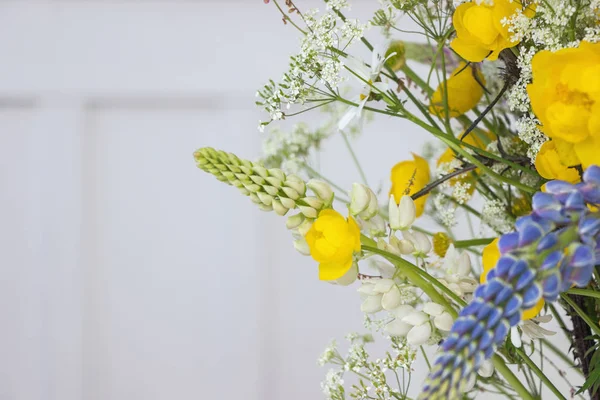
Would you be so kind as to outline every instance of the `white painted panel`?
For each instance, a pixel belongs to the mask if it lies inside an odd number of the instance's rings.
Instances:
[[[0,231],[0,316],[2,320],[2,334],[0,342],[0,398],[10,399],[36,400],[41,398],[46,378],[44,368],[46,359],[45,355],[44,306],[40,293],[43,289],[44,281],[43,265],[39,264],[35,254],[40,233],[38,221],[39,210],[35,160],[33,156],[32,147],[34,140],[34,125],[36,110],[32,108],[9,108],[0,109],[0,188],[0,220],[2,224]]]
[[[257,322],[260,281],[258,266],[260,235],[257,223],[259,213],[247,199],[195,167],[192,156],[193,149],[208,143],[225,146],[251,156],[253,144],[237,133],[238,125],[248,123],[249,113],[196,109],[175,109],[164,106],[159,108],[121,109],[92,108],[89,113],[87,139],[85,148],[86,168],[84,187],[85,294],[84,353],[84,396],[86,400],[143,398],[148,400],[220,398],[226,384],[232,398],[257,399],[259,329]]]

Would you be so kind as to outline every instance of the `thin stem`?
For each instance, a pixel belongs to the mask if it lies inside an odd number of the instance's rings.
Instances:
[[[524,400],[535,400],[534,398],[523,385],[520,381],[509,368],[504,361],[499,355],[494,355],[492,359],[494,365],[496,369],[507,381],[521,397]]]
[[[287,21],[288,21],[297,29],[303,34],[305,35],[308,33],[302,29],[295,23],[294,22],[289,15],[286,14],[277,2],[277,0],[273,0],[273,2],[279,10],[283,17],[284,22]]]
[[[340,132],[344,140],[346,146],[360,175],[362,180],[364,184],[368,186],[368,184],[366,176],[355,153],[347,136],[344,132]]]
[[[594,290],[573,288],[566,291],[566,293],[570,294],[579,295],[596,298],[600,299],[600,292],[592,291]]]
[[[555,394],[557,398],[563,400],[567,400],[554,385],[546,376],[540,368],[520,349],[516,347],[515,351],[529,367],[532,372],[536,374],[545,385]]]
[[[469,247],[486,245],[492,242],[495,238],[481,238],[479,239],[475,239],[456,241],[453,243],[455,248],[465,248]]]
[[[573,309],[579,316],[591,329],[595,334],[600,335],[600,328],[594,322],[566,293],[562,293],[561,298],[570,305]]]
[[[425,187],[411,196],[413,200],[415,200],[429,193],[438,186],[447,181],[455,177],[471,171],[476,169],[477,167],[471,164],[464,167],[456,170],[441,177],[425,186]]]

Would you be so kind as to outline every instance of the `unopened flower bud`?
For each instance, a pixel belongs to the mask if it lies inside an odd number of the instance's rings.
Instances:
[[[286,226],[289,229],[295,229],[299,227],[305,220],[305,216],[301,213],[290,216],[291,217],[287,217]]]
[[[289,208],[287,209],[292,209],[296,207],[296,204],[294,200],[289,198],[284,197],[280,197],[279,199],[284,207]]]
[[[314,208],[307,206],[298,205],[298,207],[302,213],[303,214],[308,218],[312,218],[313,219],[317,218],[318,214],[317,210]]]
[[[271,205],[266,205],[262,203],[260,204],[258,204],[260,210],[263,211],[272,211],[273,209]]]
[[[431,244],[426,235],[420,232],[416,231],[410,232],[404,230],[403,235],[404,239],[412,243],[414,247],[414,251],[415,255],[421,256],[425,256],[430,252],[431,248]]]
[[[310,197],[305,197],[301,200],[303,201],[309,206],[313,208],[318,210],[322,208],[323,206],[323,201],[318,198],[308,196]]]
[[[300,253],[307,256],[310,255],[310,249],[304,237],[301,237],[293,242],[294,244],[294,248]]]
[[[378,200],[376,195],[375,194],[371,189],[367,188],[369,193],[369,202],[367,208],[360,213],[359,216],[365,220],[369,220],[378,214],[379,208]]]
[[[393,195],[389,199],[389,217],[390,227],[394,230],[406,230],[413,224],[416,217],[416,207],[414,202],[410,196],[406,195],[402,196],[398,205]]]
[[[300,197],[299,193],[294,189],[289,187],[282,187],[282,189],[285,194],[289,199],[296,200]]]
[[[386,225],[384,219],[379,215],[377,215],[370,220],[369,220],[367,224],[370,235],[375,237],[380,236],[385,236],[386,234]]]
[[[325,182],[315,179],[311,179],[307,184],[308,188],[310,188],[319,199],[323,201],[325,206],[330,206],[332,203],[334,198],[334,194],[332,189],[330,185]]]
[[[263,204],[269,206],[272,204],[273,198],[269,195],[263,192],[257,192],[256,194],[260,200]]]
[[[305,195],[306,187],[304,181],[300,178],[295,175],[288,175],[284,183],[285,186],[293,189],[301,196]]]
[[[305,219],[296,229],[297,233],[304,237],[310,229],[313,223],[313,220]]]
[[[353,262],[352,266],[350,268],[342,277],[337,279],[335,282],[340,285],[345,286],[347,286],[355,282],[358,276],[358,272],[359,272],[357,263]]]
[[[349,210],[352,215],[357,215],[363,211],[366,210],[370,203],[371,197],[369,191],[371,190],[364,185],[359,183],[354,183],[350,194],[351,200]]]
[[[281,202],[278,200],[274,199],[271,204],[273,208],[273,209],[278,215],[283,216],[289,211],[289,209],[283,206]]]

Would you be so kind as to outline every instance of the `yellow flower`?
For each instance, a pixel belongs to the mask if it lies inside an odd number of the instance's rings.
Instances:
[[[425,159],[413,153],[414,160],[409,160],[400,162],[393,167],[391,171],[391,179],[392,185],[389,194],[394,196],[397,204],[403,195],[411,195],[421,190],[429,183],[430,177],[430,171],[428,163]],[[416,212],[417,217],[422,215],[428,195],[424,195],[415,200]]]
[[[497,238],[485,247],[484,246],[482,263],[483,265],[483,272],[480,277],[480,283],[484,284],[487,280],[487,275],[490,270],[494,268],[501,255],[498,247],[498,243],[499,239]],[[522,316],[522,320],[527,320],[533,318],[538,315],[538,314],[543,307],[545,302],[542,297],[535,306],[529,309],[524,311]]]
[[[547,179],[558,179],[573,183],[576,183],[580,181],[580,176],[576,169],[571,168],[563,163],[557,149],[557,140],[552,140],[544,143],[540,149],[536,157],[535,164],[536,169],[541,176]],[[576,162],[572,165],[578,165],[580,162]]]
[[[533,81],[527,88],[533,111],[542,124],[541,129],[545,134],[554,139],[559,139],[572,145],[572,152],[585,168],[598,160],[598,155],[600,151],[600,43],[581,42],[579,48],[565,48],[554,53],[547,51],[541,51],[535,54],[532,60],[532,69]],[[572,165],[564,159],[561,160],[564,165]]]
[[[330,209],[326,209],[321,211],[309,230],[306,234],[305,238],[308,244],[311,255],[315,261],[319,262],[319,278],[322,280],[335,280],[343,277],[353,264],[353,254],[360,251],[361,247],[360,240],[360,230],[356,222],[352,217],[344,218],[341,214],[334,210]]]
[[[449,116],[453,118],[457,117],[467,112],[477,105],[484,92],[482,85],[485,85],[485,79],[478,69],[470,67],[465,67],[467,63],[461,62],[457,68],[452,72],[446,83],[448,90],[448,104]],[[431,105],[429,109],[431,114],[443,116],[445,111],[444,104],[444,86],[441,82],[431,97]]]
[[[485,2],[478,4],[474,2],[463,3],[457,7],[453,15],[453,23],[457,36],[451,43],[451,48],[457,52],[463,59],[473,62],[479,62],[485,59],[496,60],[502,50],[519,44],[511,40],[511,34],[508,30],[510,24],[503,24],[502,21],[520,12],[531,18],[534,12],[533,7],[529,6],[524,9],[520,2],[508,0],[494,0],[492,5]]]

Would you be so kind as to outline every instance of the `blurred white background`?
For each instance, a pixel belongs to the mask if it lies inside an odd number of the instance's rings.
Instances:
[[[0,221],[0,319],[0,400],[100,400],[233,399],[262,400],[321,399],[319,384],[326,371],[316,366],[316,359],[329,340],[363,328],[356,288],[335,287],[318,281],[316,264],[295,252],[282,218],[258,211],[250,201],[195,167],[191,152],[202,146],[222,148],[254,160],[261,152],[257,121],[265,116],[254,105],[254,92],[270,78],[278,79],[298,45],[293,28],[284,26],[276,9],[259,0],[183,1],[3,0],[0,4]],[[386,186],[390,167],[419,149],[428,137],[405,123],[378,118],[354,144],[372,183]],[[320,161],[322,171],[347,188],[358,177],[339,140],[331,140]],[[377,2],[355,0],[352,15],[366,21]],[[298,7],[324,6],[317,0],[297,0]],[[418,366],[415,379],[420,382],[426,371]]]

